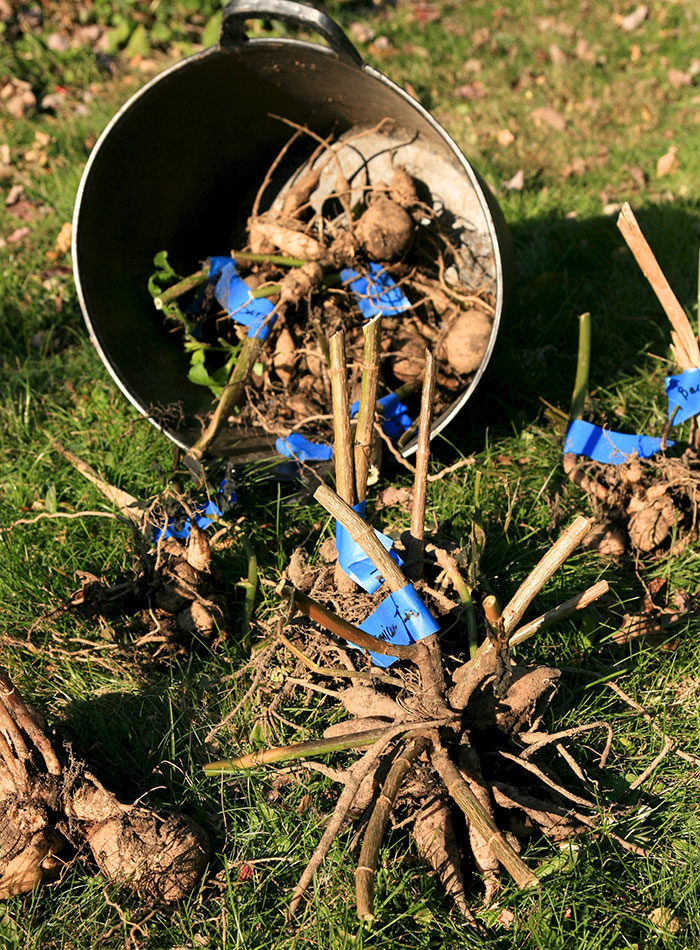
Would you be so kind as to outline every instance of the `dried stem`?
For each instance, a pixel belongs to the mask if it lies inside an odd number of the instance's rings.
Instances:
[[[297,884],[290,902],[288,917],[292,918],[316,871],[323,861],[340,829],[351,805],[363,780],[375,766],[389,744],[400,731],[396,727],[382,739],[375,743],[353,767],[344,788],[339,797],[336,807],[316,848]]]
[[[125,516],[135,523],[141,523],[143,513],[140,508],[138,499],[130,494],[119,489],[102,479],[92,467],[56,440],[51,440],[52,447],[62,456],[73,465],[75,469],[89,481]]]
[[[430,438],[435,395],[436,373],[436,362],[431,350],[426,350],[425,366],[419,420],[413,493],[409,551],[413,568],[413,578],[420,579],[423,575],[425,518],[428,468],[430,453]]]
[[[353,540],[357,542],[374,564],[393,592],[397,592],[408,584],[406,577],[377,538],[372,528],[337,494],[328,486],[322,483],[315,490],[314,497],[348,532]]]
[[[263,765],[285,762],[347,750],[368,747],[384,737],[388,730],[395,736],[395,727],[389,726],[349,734],[335,738],[324,738],[277,747],[259,750],[234,759],[213,761],[205,764],[202,768],[206,774],[219,773],[227,774],[237,770],[253,768]],[[423,721],[402,724],[401,732],[423,726]]]
[[[295,607],[311,619],[333,634],[354,645],[381,655],[395,656],[401,659],[415,659],[418,644],[392,644],[366,633],[347,621],[340,617],[331,610],[302,592],[295,589],[293,593],[293,602]]]
[[[416,759],[428,746],[428,740],[423,737],[417,737],[408,743],[394,760],[388,773],[376,802],[366,829],[355,875],[357,911],[359,919],[363,921],[373,920],[374,890],[379,851],[396,798],[405,777]]]
[[[601,581],[564,603],[541,615],[529,623],[519,628],[510,635],[508,643],[509,648],[516,646],[550,626],[579,610],[585,608],[609,590],[607,581]],[[475,685],[483,679],[494,660],[492,642],[487,639],[480,646],[470,661],[454,672],[453,679],[455,683],[450,695],[450,705],[456,709],[464,708]]]
[[[374,427],[379,369],[381,325],[381,316],[377,316],[363,326],[364,344],[360,402],[356,428],[354,449],[355,475],[358,501],[365,500],[372,445],[374,440]]]
[[[625,692],[614,682],[609,681],[604,684],[619,696],[625,703],[638,712],[658,735],[662,737],[665,741],[670,738],[657,724],[649,712],[647,712],[644,708]],[[697,766],[700,765],[700,756],[683,751],[673,740],[670,740],[672,744],[671,748],[676,755],[686,761]]]
[[[284,635],[280,630],[277,635],[279,639],[287,649],[303,663],[309,670],[317,675],[328,678],[348,678],[362,680],[373,680],[405,689],[405,682],[397,677],[393,677],[378,670],[373,667],[366,671],[351,669],[325,667],[318,664],[310,658]]]
[[[510,634],[519,622],[533,599],[590,530],[592,519],[579,515],[574,522],[565,530],[534,568],[503,610],[504,631]]]
[[[62,769],[58,758],[42,728],[37,722],[34,715],[26,706],[8,675],[0,667],[0,699],[14,721],[27,735],[33,744],[41,753],[49,773],[55,775],[62,775]]]
[[[353,506],[355,492],[353,466],[353,454],[351,436],[349,402],[347,386],[347,375],[345,341],[345,332],[341,329],[329,339],[329,371],[331,386],[334,438],[333,454],[335,463],[336,483],[338,494],[348,505]],[[335,584],[341,593],[349,593],[355,589],[354,581],[346,575],[338,560],[335,567]]]
[[[617,225],[640,268],[652,287],[672,326],[672,347],[676,361],[682,370],[700,367],[700,350],[697,340],[687,317],[669,284],[640,228],[635,216],[629,204],[624,202],[617,221]]]
[[[509,873],[520,887],[539,886],[538,878],[522,860],[509,844],[473,793],[455,765],[450,759],[444,749],[441,747],[434,750],[431,756],[432,763],[445,784],[448,792],[483,839],[488,848]]]

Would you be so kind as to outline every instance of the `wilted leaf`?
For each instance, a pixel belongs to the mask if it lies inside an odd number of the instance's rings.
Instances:
[[[523,169],[519,169],[510,180],[504,183],[504,187],[506,191],[523,191],[525,180],[524,171]]]
[[[552,107],[545,106],[534,109],[531,113],[531,118],[539,125],[544,124],[557,131],[564,131],[566,127],[566,121],[564,117]]]
[[[625,16],[616,16],[616,22],[624,31],[631,32],[637,29],[647,18],[649,14],[649,6],[640,4],[630,13]]]
[[[657,177],[661,177],[674,171],[678,168],[677,149],[676,145],[672,145],[666,153],[657,160],[656,173]]]

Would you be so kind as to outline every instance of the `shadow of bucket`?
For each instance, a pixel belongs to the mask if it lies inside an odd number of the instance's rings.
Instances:
[[[193,273],[210,254],[226,255],[245,240],[245,224],[264,173],[291,135],[278,116],[306,126],[321,136],[341,136],[373,128],[389,116],[392,129],[361,138],[361,161],[375,164],[399,148],[401,163],[455,220],[468,223],[469,238],[491,262],[495,304],[493,328],[480,365],[464,391],[434,422],[433,435],[445,427],[470,398],[491,356],[512,271],[510,235],[494,197],[445,131],[421,105],[362,59],[338,25],[323,12],[293,0],[232,0],[224,10],[219,44],[180,61],[144,86],[114,116],[93,148],[79,186],[73,220],[74,275],[81,307],[92,341],[112,377],[134,406],[183,450],[195,443],[212,403],[208,389],[192,384],[187,377],[189,363],[180,341],[165,330],[147,289],[155,254],[164,248],[178,273]],[[274,456],[274,436],[252,426],[242,434],[222,433],[211,448],[212,454],[242,462]],[[322,35],[328,46],[286,38],[248,40],[244,31],[246,17],[276,18]],[[282,186],[309,155],[295,151],[277,171],[270,192]],[[402,449],[406,457],[415,450],[415,439]]]

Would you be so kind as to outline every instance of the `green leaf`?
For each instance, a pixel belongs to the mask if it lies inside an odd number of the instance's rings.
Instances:
[[[57,510],[57,497],[55,484],[52,483],[49,487],[46,493],[44,502],[46,511],[51,514],[55,514]]]
[[[221,27],[222,13],[220,12],[213,15],[206,24],[202,32],[201,39],[202,44],[206,47],[213,46],[218,44]]]
[[[132,33],[127,44],[125,51],[128,58],[132,58],[137,56],[144,57],[150,52],[150,48],[148,34],[143,24],[139,24]]]

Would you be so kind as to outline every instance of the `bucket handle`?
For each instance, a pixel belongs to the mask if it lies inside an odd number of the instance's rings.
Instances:
[[[363,61],[358,51],[348,39],[340,26],[324,12],[310,5],[292,0],[231,0],[223,10],[220,40],[220,46],[225,47],[247,41],[245,30],[244,21],[251,18],[265,18],[281,20],[299,27],[310,28],[322,36],[339,59],[354,67],[363,67]]]

